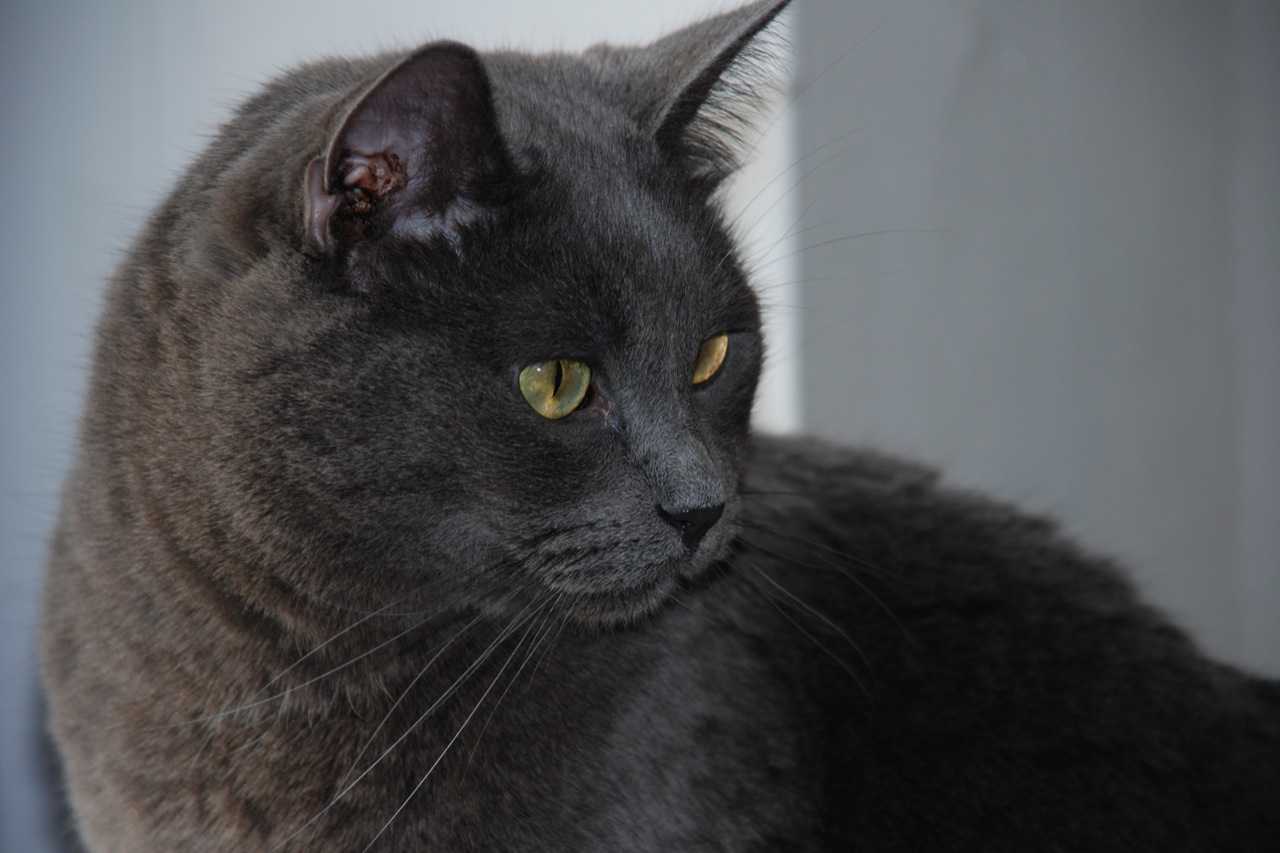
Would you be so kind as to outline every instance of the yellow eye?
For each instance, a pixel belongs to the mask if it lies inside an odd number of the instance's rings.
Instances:
[[[728,333],[720,333],[705,340],[700,347],[694,369],[692,382],[696,385],[704,383],[712,378],[720,369],[723,364],[727,354],[728,344]]]
[[[566,359],[560,359],[534,363],[522,369],[519,375],[519,385],[524,398],[536,412],[548,419],[561,419],[575,411],[586,397],[589,388],[591,375],[590,367],[584,362]]]

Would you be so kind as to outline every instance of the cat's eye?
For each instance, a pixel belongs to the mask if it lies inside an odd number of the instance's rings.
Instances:
[[[692,381],[695,386],[707,382],[720,370],[726,358],[728,346],[728,334],[722,332],[707,339],[701,344],[695,364]]]
[[[519,387],[525,399],[536,412],[546,418],[555,420],[563,418],[574,412],[583,402],[589,391],[591,376],[590,366],[583,362],[569,359],[558,359],[533,363],[522,369],[519,375]]]

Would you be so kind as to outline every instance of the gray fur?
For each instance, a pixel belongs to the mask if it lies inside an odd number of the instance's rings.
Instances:
[[[1106,565],[1061,539],[1049,523],[943,487],[927,469],[810,440],[750,439],[746,427],[762,354],[757,303],[713,201],[747,114],[735,97],[782,2],[754,4],[643,49],[596,47],[580,56],[475,55],[457,45],[306,67],[281,78],[242,108],[153,217],[110,285],[74,468],[53,540],[41,636],[43,673],[78,830],[89,850],[1280,850],[1280,687],[1207,660]],[[597,376],[590,400],[563,421],[544,420],[523,401],[515,377],[523,365],[555,357],[588,360]],[[724,503],[724,514],[694,547],[662,515]],[[689,381],[700,342],[728,330],[730,357],[703,387]],[[392,178],[368,178],[371,156]]]

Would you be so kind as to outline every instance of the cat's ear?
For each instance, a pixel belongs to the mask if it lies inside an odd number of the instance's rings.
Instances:
[[[391,232],[425,238],[441,236],[455,243],[462,228],[497,204],[501,190],[509,181],[513,170],[496,122],[489,82],[479,56],[466,45],[440,41],[420,49],[379,78],[349,109],[323,155],[310,162],[306,177],[305,233],[308,249],[323,255]]]
[[[664,97],[645,106],[643,120],[667,155],[683,162],[693,175],[717,183],[738,168],[740,152],[756,118],[781,81],[777,67],[775,21],[791,0],[764,0],[698,23],[663,38],[646,49],[650,75],[659,75],[658,86],[653,89]]]

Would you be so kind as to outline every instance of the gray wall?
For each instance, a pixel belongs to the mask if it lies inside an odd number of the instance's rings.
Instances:
[[[803,423],[815,432],[920,456],[941,466],[953,480],[1056,515],[1077,538],[1124,561],[1144,587],[1219,656],[1280,674],[1280,147],[1280,4],[1267,0],[1215,3],[1180,0],[862,0],[804,5],[798,19],[798,151],[818,167],[800,188],[802,251]]]

